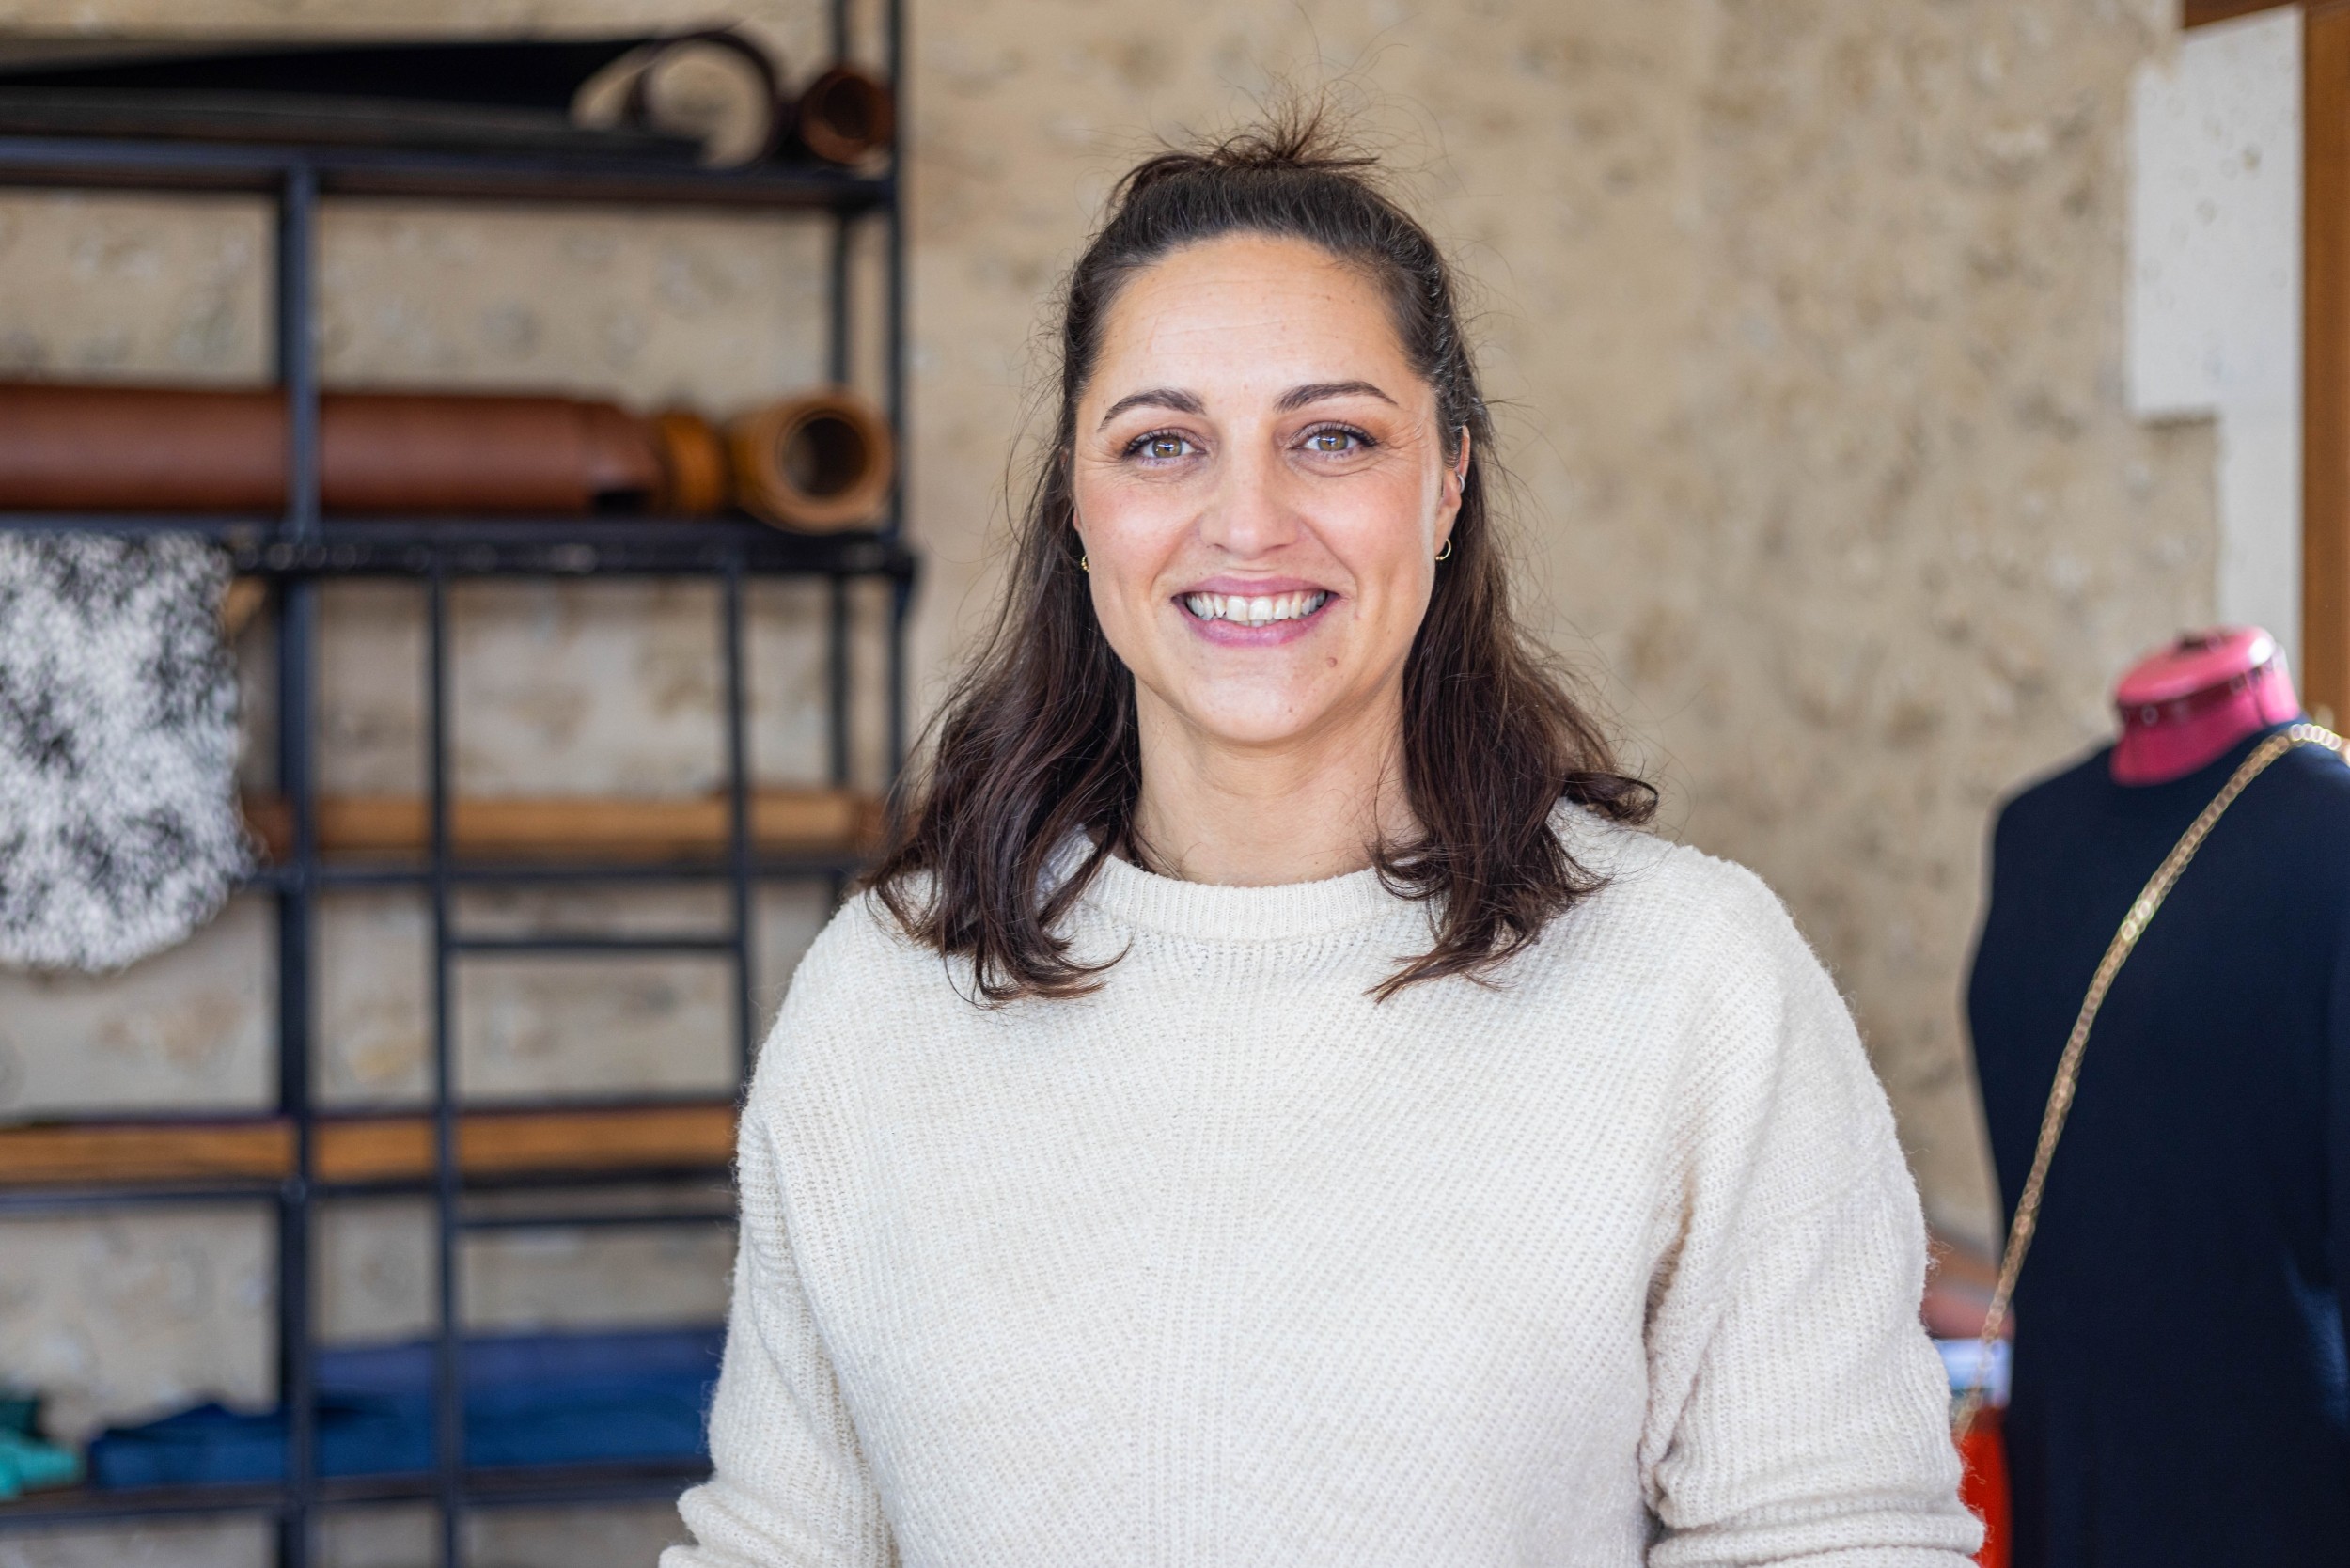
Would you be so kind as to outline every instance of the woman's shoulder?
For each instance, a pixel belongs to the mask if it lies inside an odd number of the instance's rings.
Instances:
[[[899,988],[918,970],[924,979],[934,981],[941,955],[909,933],[881,890],[864,887],[845,900],[810,943],[793,974],[786,1003],[797,1002],[803,1011],[836,1007]],[[928,895],[926,886],[910,884],[897,889],[897,903],[909,911],[918,911]]]
[[[1578,811],[1559,823],[1562,840],[1589,872],[1605,879],[1598,890],[1571,911],[1541,946],[1560,984],[1594,984],[1623,996],[1656,1022],[1673,1018],[1700,1058],[1770,1075],[1784,1068],[1791,1049],[1831,1076],[1857,1081],[1868,1074],[1848,1007],[1838,984],[1775,891],[1757,873],[1738,863],[1645,831],[1613,824]]]
[[[1841,1149],[1852,1168],[1872,1168],[1894,1137],[1888,1108],[1841,989],[1769,885],[1745,866],[1641,831],[1593,821],[1580,813],[1561,825],[1561,838],[1588,869],[1608,878],[1602,889],[1566,917],[1589,922],[1571,936],[1558,961],[1563,970],[1578,959],[1605,955],[1601,966],[1640,1013],[1684,1042],[1678,1076],[1695,1096],[1695,1121],[1718,1129],[1791,1118],[1822,1151]]]
[[[940,965],[950,962],[909,933],[880,893],[869,887],[847,898],[812,940],[795,966],[760,1057],[762,1079],[775,1075],[790,1062],[805,1066],[810,1058],[833,1055],[835,1048],[863,1040],[932,993],[950,990]]]
[[[1662,837],[1650,829],[1613,822],[1585,808],[1563,804],[1553,817],[1553,830],[1575,863],[1600,886],[1573,917],[1645,937],[1650,950],[1700,949],[1718,960],[1743,955],[1783,961],[1811,957],[1782,901],[1758,874],[1742,864]]]

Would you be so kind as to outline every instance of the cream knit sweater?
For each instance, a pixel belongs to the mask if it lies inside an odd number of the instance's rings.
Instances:
[[[1841,1000],[1772,893],[1743,869],[1562,809],[1559,824],[1582,860],[1614,878],[1486,986],[1448,979],[1376,1003],[1365,993],[1428,940],[1425,908],[1387,894],[1373,872],[1261,889],[1189,885],[1107,864],[1068,928],[1086,956],[1123,954],[1094,996],[982,1010],[964,998],[967,969],[904,942],[865,901],[842,911],[803,962],[750,1090],[740,1144],[742,1230],[728,1343],[710,1428],[716,1475],[680,1505],[699,1545],[671,1548],[663,1568],[983,1568],[1710,1564],[1964,1568],[1980,1529],[1958,1502],[1943,1371],[1917,1322],[1924,1260],[1919,1210],[1886,1106]]]

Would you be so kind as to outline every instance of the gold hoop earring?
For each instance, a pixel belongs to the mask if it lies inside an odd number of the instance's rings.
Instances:
[[[1452,541],[1449,536],[1439,552],[1434,557],[1435,561],[1440,563],[1449,558],[1452,553]]]
[[[1082,552],[1079,564],[1081,572],[1089,572],[1089,557]]]

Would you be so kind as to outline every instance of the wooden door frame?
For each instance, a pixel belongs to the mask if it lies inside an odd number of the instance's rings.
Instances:
[[[2350,716],[2350,0],[2306,5],[2304,46],[2302,680],[2306,704],[2324,723],[2336,724]]]
[[[2300,0],[2182,0],[2182,21],[2185,28],[2190,29],[2264,10],[2281,8],[2290,4],[2297,4]]]
[[[2306,16],[2303,46],[2302,583],[2301,688],[2308,710],[2329,725],[2350,718],[2350,0],[2296,0]],[[2282,0],[2183,0],[2182,21],[2188,29],[2282,7]]]

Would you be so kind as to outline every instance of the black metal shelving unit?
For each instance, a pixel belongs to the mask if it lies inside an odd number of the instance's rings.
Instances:
[[[491,1189],[643,1187],[662,1180],[722,1181],[722,1165],[596,1176],[467,1177],[459,1165],[459,1119],[469,1107],[456,1080],[453,973],[469,954],[702,953],[730,964],[737,1071],[747,1074],[756,1042],[754,888],[764,879],[817,879],[838,889],[855,868],[854,853],[762,855],[753,846],[744,603],[750,578],[791,577],[827,583],[827,774],[836,786],[850,781],[852,584],[886,584],[886,751],[893,776],[904,744],[904,628],[916,563],[903,541],[903,460],[887,515],[870,532],[793,536],[746,519],[324,519],[319,508],[318,371],[314,352],[316,223],[321,199],[386,196],[519,204],[644,204],[797,212],[829,224],[827,371],[836,384],[851,379],[852,236],[861,223],[882,226],[883,404],[905,451],[905,266],[897,165],[878,175],[780,165],[720,171],[635,159],[409,154],[372,149],[0,136],[0,185],[259,194],[274,200],[275,369],[290,407],[287,510],[277,517],[0,513],[0,529],[202,533],[228,550],[238,570],[276,585],[277,782],[290,817],[290,847],[254,879],[276,902],[276,1119],[292,1130],[290,1170],[281,1179],[0,1189],[0,1217],[122,1207],[265,1202],[275,1210],[277,1380],[288,1429],[286,1477],[278,1483],[36,1493],[0,1507],[0,1529],[237,1515],[273,1518],[279,1568],[307,1568],[321,1508],[427,1500],[437,1505],[444,1568],[464,1562],[463,1519],[471,1509],[623,1501],[674,1496],[699,1466],[601,1464],[491,1470],[463,1463],[459,1247],[465,1233],[514,1228],[709,1224],[729,1217],[707,1200],[656,1207],[480,1213]],[[447,603],[452,582],[485,577],[698,577],[717,584],[728,832],[724,856],[699,863],[501,865],[459,862],[452,854]],[[435,1312],[435,1469],[417,1475],[322,1478],[318,1472],[312,1245],[320,1201],[365,1192],[429,1196],[439,1259]],[[321,1115],[312,1077],[317,1001],[316,902],[324,889],[400,885],[423,890],[431,908],[431,1172],[425,1179],[343,1183],[321,1180],[317,1148]],[[430,853],[413,864],[325,863],[317,838],[317,663],[321,584],[359,575],[413,580],[424,596]],[[728,912],[724,927],[680,937],[580,933],[494,938],[459,930],[452,902],[460,886],[652,882],[724,886]],[[901,0],[882,0],[881,67],[903,102]],[[849,0],[827,0],[836,58],[849,55]]]

